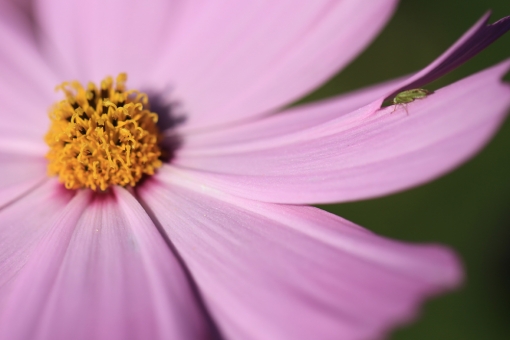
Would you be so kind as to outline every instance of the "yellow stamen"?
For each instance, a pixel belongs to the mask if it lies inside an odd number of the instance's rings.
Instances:
[[[101,82],[99,90],[93,83],[89,83],[86,90],[79,82],[64,83],[56,88],[65,92],[67,98],[55,104],[50,113],[51,127],[44,139],[51,149],[46,156],[49,161],[48,169],[49,175],[58,175],[60,181],[69,189],[88,188],[106,190],[110,185],[133,186],[146,174],[151,175],[162,165],[159,144],[161,137],[156,125],[158,116],[149,110],[147,95],[134,90],[127,91],[125,87],[127,75],[123,73],[116,78],[116,85],[111,77],[106,78]]]

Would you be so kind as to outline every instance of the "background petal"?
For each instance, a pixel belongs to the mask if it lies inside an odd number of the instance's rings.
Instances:
[[[55,97],[54,90],[59,81],[44,60],[39,52],[32,25],[27,13],[18,7],[14,1],[1,0],[0,5],[0,68],[2,76],[0,78],[0,102],[2,106],[0,113],[0,138],[4,138],[6,133],[18,134],[20,138],[26,139],[30,135],[41,140],[48,123],[47,113],[50,105]]]
[[[182,1],[155,1],[151,2],[114,0],[86,2],[71,2],[63,0],[38,0],[36,13],[42,29],[61,56],[73,76],[85,80],[90,77],[95,80],[115,72],[126,71],[132,76],[131,86],[150,86],[166,100],[180,103],[187,118],[186,129],[201,128],[240,120],[278,108],[302,96],[329,78],[354,58],[379,32],[394,10],[396,0],[352,0],[336,1],[322,0],[303,2],[296,6],[295,1],[234,1],[230,0],[210,2]]]
[[[2,0],[0,4],[0,68],[2,72],[0,79],[0,102],[2,106],[0,114],[0,206],[5,205],[42,181],[46,175],[46,164],[43,156],[46,151],[43,140],[44,131],[47,125],[47,111],[51,102],[53,88],[57,84],[54,75],[44,61],[39,53],[29,17],[26,11],[16,1]]]
[[[130,194],[121,189],[116,189],[114,194],[96,194],[90,199],[90,191],[79,191],[75,198],[46,228],[45,234],[34,249],[31,256],[11,285],[0,322],[0,338],[12,339],[203,339],[210,336],[209,329],[182,268],[149,218]]]
[[[186,263],[223,334],[230,339],[368,339],[379,338],[392,326],[412,318],[418,305],[424,297],[458,284],[460,277],[459,265],[450,251],[436,245],[410,245],[384,239],[338,217],[312,207],[278,205],[240,199],[211,189],[180,176],[175,176],[165,183],[151,180],[140,190],[140,196],[151,209]]]
[[[130,78],[128,85],[136,87],[140,85],[140,81],[146,79],[151,67],[160,56],[163,47],[169,43],[173,28],[180,21],[179,16],[186,1],[173,1],[159,0],[145,1],[127,0],[111,0],[71,1],[61,0],[37,0],[34,5],[36,22],[44,37],[43,41],[46,55],[60,65],[62,80],[98,81],[109,75],[115,76],[120,72],[128,72]]]
[[[208,185],[245,197],[259,200],[286,203],[318,203],[348,201],[384,195],[428,181],[450,170],[471,156],[485,144],[500,124],[510,106],[510,88],[499,80],[507,72],[510,62],[505,62],[439,90],[424,99],[415,101],[407,106],[409,114],[400,106],[395,113],[393,107],[377,110],[381,101],[377,101],[352,113],[313,128],[277,137],[226,146],[180,149],[172,163],[180,168],[195,169],[194,178]],[[181,171],[168,166],[159,176],[167,176],[165,171]]]
[[[47,178],[46,171],[46,160],[41,157],[32,157],[14,153],[8,153],[0,149],[0,208],[8,203],[24,194],[26,191],[41,183]]]

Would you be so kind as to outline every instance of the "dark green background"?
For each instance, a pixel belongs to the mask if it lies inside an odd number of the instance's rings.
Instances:
[[[422,242],[439,242],[455,248],[464,261],[467,278],[463,288],[451,294],[442,296],[426,304],[418,321],[395,332],[391,339],[425,339],[429,340],[454,339],[510,339],[510,119],[485,149],[473,159],[455,171],[427,185],[384,198],[339,205],[331,205],[322,207],[383,235],[402,240]],[[431,0],[423,1],[409,0],[401,2],[396,13],[389,24],[371,46],[344,71],[306,99],[313,100],[330,96],[377,82],[414,72],[424,67],[445,50],[489,9],[493,10],[491,22],[510,14],[510,0]],[[510,57],[510,32],[494,44],[457,70],[426,88],[433,89],[445,85]]]

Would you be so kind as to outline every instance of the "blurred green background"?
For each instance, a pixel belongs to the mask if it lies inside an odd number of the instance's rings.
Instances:
[[[395,332],[391,338],[396,340],[489,339],[510,339],[510,120],[508,120],[488,146],[472,160],[453,172],[427,185],[380,199],[337,205],[320,206],[325,209],[342,216],[380,234],[401,240],[421,242],[438,242],[454,247],[464,261],[467,278],[463,288],[451,294],[442,296],[426,304],[418,321]],[[305,100],[314,100],[326,97],[417,71],[425,66],[445,50],[489,9],[493,11],[491,22],[510,14],[510,0],[430,0],[424,1],[404,0],[387,27],[368,49],[344,71]],[[457,70],[426,87],[434,90],[510,57],[510,32],[504,37]]]

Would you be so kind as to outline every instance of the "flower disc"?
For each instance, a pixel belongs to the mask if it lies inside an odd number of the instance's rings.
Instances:
[[[56,88],[64,91],[67,98],[54,105],[50,113],[51,125],[45,139],[50,148],[46,156],[49,161],[48,171],[50,175],[58,175],[59,179],[69,189],[88,188],[106,190],[110,185],[135,186],[144,174],[152,175],[157,168],[161,166],[160,134],[156,124],[159,116],[149,110],[147,95],[135,90],[126,91],[125,84],[127,78],[126,74],[119,74],[115,85],[111,77],[104,78],[99,89],[90,82],[86,90],[79,82],[64,83]]]

